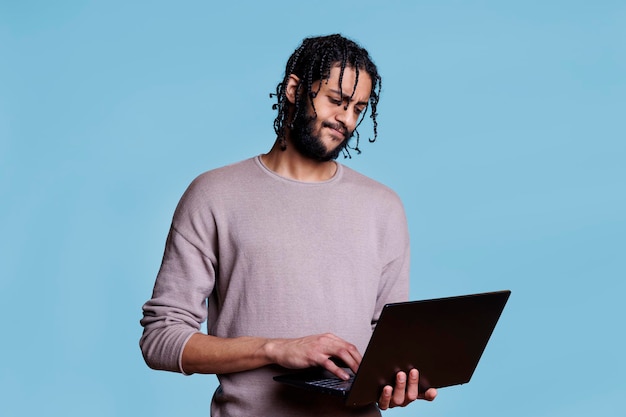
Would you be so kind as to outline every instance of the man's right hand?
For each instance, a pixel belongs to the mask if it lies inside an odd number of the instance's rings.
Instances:
[[[297,369],[320,366],[342,379],[347,379],[351,376],[334,361],[330,358],[336,358],[344,362],[346,366],[356,373],[361,361],[362,357],[355,345],[348,342],[331,333],[327,333],[292,339],[270,339],[266,345],[267,353],[271,361],[286,368]]]

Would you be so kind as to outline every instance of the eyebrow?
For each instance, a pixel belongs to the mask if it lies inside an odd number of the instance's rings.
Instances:
[[[337,89],[331,88],[330,87],[330,91],[335,94],[341,96],[342,99],[348,98],[349,101],[354,101],[354,99],[352,99],[351,100],[350,95],[345,94],[341,91]],[[358,104],[356,105],[364,105],[364,106],[368,104],[368,101],[361,101],[356,103]]]

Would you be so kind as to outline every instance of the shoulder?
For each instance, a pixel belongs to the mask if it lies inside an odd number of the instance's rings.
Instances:
[[[353,188],[355,193],[362,193],[367,196],[369,200],[378,201],[382,203],[396,205],[401,207],[402,203],[400,198],[398,195],[392,188],[357,171],[344,165],[341,165],[343,170],[342,179],[346,185]]]
[[[201,208],[205,209],[216,202],[240,188],[242,184],[249,182],[249,179],[258,176],[255,171],[259,169],[253,157],[245,160],[207,171],[199,175],[193,179],[183,194],[178,204],[176,211],[178,213],[182,211],[189,212],[193,212]]]
[[[255,157],[207,171],[197,176],[189,185],[183,197],[187,197],[195,195],[219,194],[236,189],[243,184],[248,183],[251,178],[258,177],[259,168]]]
[[[390,187],[350,168],[343,166],[343,179],[349,188],[344,190],[349,197],[350,212],[354,215],[366,220],[371,228],[375,232],[382,251],[387,254],[384,259],[396,258],[398,253],[403,253],[407,247],[409,242],[407,220],[404,206],[398,194]]]
[[[207,171],[197,176],[191,183],[189,188],[218,187],[224,184],[229,185],[240,180],[241,178],[245,178],[255,174],[255,171],[258,170],[258,166],[256,162],[256,156],[245,160]]]

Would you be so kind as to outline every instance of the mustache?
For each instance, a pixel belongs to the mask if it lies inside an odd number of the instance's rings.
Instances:
[[[323,127],[327,127],[342,132],[342,133],[346,139],[351,137],[353,133],[349,131],[346,127],[346,126],[338,122],[336,123],[325,121],[321,123]]]

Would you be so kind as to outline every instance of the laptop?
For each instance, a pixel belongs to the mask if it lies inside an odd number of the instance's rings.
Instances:
[[[349,381],[345,381],[320,368],[313,368],[284,375],[275,376],[274,380],[286,384],[323,393],[344,397],[346,405],[359,406],[377,402],[384,386],[394,384],[396,373],[401,370],[407,372],[414,367],[420,371],[419,392],[432,387],[441,388],[469,382],[475,370],[510,295],[510,290],[493,292],[426,300],[395,303],[385,305],[364,354],[358,371]]]

